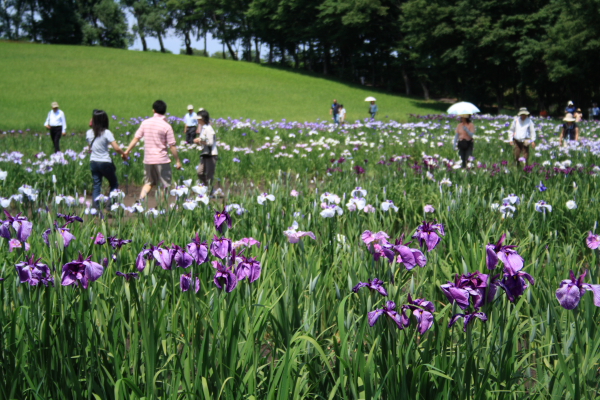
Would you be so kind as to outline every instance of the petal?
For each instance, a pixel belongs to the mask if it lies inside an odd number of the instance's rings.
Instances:
[[[104,271],[104,267],[100,264],[92,261],[87,261],[83,264],[86,266],[85,273],[86,278],[91,282],[95,281],[101,277]]]
[[[368,321],[370,326],[372,327],[376,323],[379,318],[384,312],[384,310],[382,309],[378,309],[368,313]]]
[[[495,246],[489,243],[486,247],[486,260],[487,268],[491,270],[495,269],[497,265],[498,261],[498,256],[495,250]]]
[[[585,286],[584,284],[584,289],[594,292],[593,293],[594,304],[598,307],[600,307],[600,285],[595,284],[595,285],[590,284],[586,284]]]
[[[417,309],[413,311],[413,315],[416,317],[418,325],[418,330],[421,335],[432,327],[434,320],[433,314],[427,311]]]
[[[570,280],[564,280],[559,287],[556,292],[556,297],[562,307],[569,310],[576,308],[580,300],[581,295],[579,289],[576,285],[572,284]]]

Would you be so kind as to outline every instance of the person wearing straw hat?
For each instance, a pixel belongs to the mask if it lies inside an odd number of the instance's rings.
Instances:
[[[511,124],[508,132],[510,145],[514,147],[514,157],[518,167],[520,164],[519,158],[524,158],[527,166],[529,154],[529,147],[535,148],[535,144],[536,136],[535,127],[532,120],[531,120],[529,111],[524,107],[522,107]]]
[[[576,111],[573,115],[575,119],[575,122],[578,123],[582,121],[583,119],[583,114],[581,109],[579,108],[578,107]]]
[[[188,105],[187,109],[188,113],[184,115],[183,120],[185,125],[184,130],[186,137],[186,142],[189,144],[193,144],[193,142],[196,137],[196,132],[198,123],[196,117],[196,113],[193,111],[194,109],[193,105]]]
[[[565,123],[562,127],[562,131],[560,137],[560,144],[562,147],[565,137],[569,141],[579,141],[579,128],[576,123],[576,120],[573,115],[568,113],[563,120]]]
[[[60,152],[60,140],[61,136],[65,136],[67,127],[65,115],[63,111],[59,109],[59,104],[56,102],[52,102],[51,105],[52,110],[48,114],[47,118],[44,124],[46,128],[50,130],[51,137],[54,147],[54,153]]]
[[[458,149],[462,162],[462,169],[466,168],[468,160],[472,155],[474,146],[473,137],[476,129],[471,120],[471,114],[460,114],[461,121],[456,129],[456,134],[454,140],[454,150]]]

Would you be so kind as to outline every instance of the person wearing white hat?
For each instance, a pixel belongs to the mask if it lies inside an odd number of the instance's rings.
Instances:
[[[193,142],[196,137],[196,132],[198,123],[197,122],[196,115],[193,105],[188,105],[187,109],[188,113],[184,115],[183,120],[185,125],[184,130],[186,137],[186,142],[189,144],[193,144]]]
[[[527,165],[529,154],[529,146],[535,149],[536,134],[535,127],[532,120],[531,120],[529,111],[524,107],[522,107],[511,124],[508,132],[510,145],[514,147],[514,157],[518,167],[520,164],[519,160],[521,157],[525,158]]]
[[[560,144],[562,147],[565,137],[569,141],[579,141],[579,128],[576,123],[576,120],[572,114],[568,113],[563,120],[565,123],[562,127],[562,131],[560,137]]]
[[[44,124],[46,128],[50,130],[51,139],[52,139],[55,153],[60,152],[60,140],[61,136],[65,136],[67,127],[65,115],[63,111],[59,109],[59,105],[56,101],[51,103],[52,110],[48,114],[47,118]]]
[[[573,102],[572,101],[568,101],[567,106],[565,109],[565,114],[571,114],[575,113],[576,109]]]

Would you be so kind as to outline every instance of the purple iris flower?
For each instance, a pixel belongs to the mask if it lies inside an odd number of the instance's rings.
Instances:
[[[41,258],[35,259],[33,253],[30,258],[25,261],[19,262],[15,266],[20,279],[20,283],[28,283],[32,286],[36,286],[40,283],[43,283],[46,287],[49,284],[54,284],[54,279],[49,268],[46,264],[40,263]]]
[[[369,324],[372,328],[382,314],[385,314],[395,322],[399,329],[403,329],[409,325],[410,321],[406,315],[402,315],[395,311],[396,305],[393,301],[387,301],[385,306],[381,309],[377,309],[368,313],[368,318]]]
[[[382,231],[375,233],[370,232],[372,231],[365,230],[361,235],[361,240],[367,245],[368,245],[373,242],[379,243],[382,239],[389,239],[389,235],[386,233]]]
[[[433,312],[435,312],[435,307],[433,303],[425,299],[415,299],[414,301],[409,293],[408,298],[408,304],[402,306],[402,313],[405,317],[405,310],[410,309],[417,320],[419,334],[423,334],[430,329],[434,322]]]
[[[464,310],[468,307],[471,299],[474,307],[478,309],[487,303],[492,301],[497,291],[497,283],[495,277],[490,281],[489,275],[476,272],[460,276],[456,273],[455,281],[440,286],[443,292],[450,302],[456,302],[459,307]]]
[[[170,248],[157,248],[151,252],[157,264],[161,266],[162,269],[167,270],[171,270],[176,252],[176,249]]]
[[[124,277],[125,278],[127,282],[131,279],[139,279],[139,274],[134,272],[135,273],[125,273],[117,271],[116,274],[118,276]]]
[[[58,212],[57,217],[62,218],[64,218],[66,222],[66,224],[65,226],[76,221],[83,223],[83,219],[80,217],[76,215],[63,214],[59,213]]]
[[[94,243],[97,245],[104,245],[106,242],[105,236],[100,232],[98,232],[94,240]]]
[[[547,186],[546,188],[542,182],[541,180],[539,186],[537,186],[538,190],[541,192],[543,192],[547,190]]]
[[[192,285],[193,281],[192,277],[192,273],[191,272],[187,274],[182,274],[180,278],[180,287],[183,292],[185,292],[189,290]],[[195,293],[199,292],[200,286],[200,281],[198,277],[196,277],[195,280]]]
[[[200,265],[208,260],[208,248],[206,240],[202,242],[197,233],[195,238],[192,242],[187,245],[188,252],[197,264]]]
[[[241,256],[240,259],[241,259],[236,268],[235,273],[236,277],[238,281],[248,278],[249,282],[251,283],[255,281],[260,277],[261,273],[261,263],[253,257],[248,257]]]
[[[13,252],[14,249],[21,248],[25,247],[25,251],[29,251],[30,250],[30,246],[29,243],[25,242],[26,243],[21,242],[17,239],[13,239],[15,238],[9,240],[9,252]]]
[[[588,248],[593,249],[597,249],[600,245],[600,235],[595,235],[590,231],[587,238],[586,239],[586,244]]]
[[[213,261],[212,264],[217,271],[214,277],[214,283],[218,289],[223,289],[228,293],[234,290],[237,286],[238,280],[235,274],[228,268],[218,261]]]
[[[457,314],[453,316],[450,320],[448,327],[452,327],[458,320],[460,318],[464,318],[464,322],[463,331],[466,332],[467,330],[468,324],[472,321],[474,321],[474,318],[478,318],[482,321],[487,321],[488,319],[485,313],[481,312],[477,312],[471,313],[472,312],[467,312],[464,314]]]
[[[523,259],[514,248],[518,247],[514,245],[504,246],[503,243],[507,234],[503,234],[499,241],[495,244],[488,244],[486,247],[486,254],[487,252],[486,260],[487,268],[491,270],[495,269],[498,263],[498,260],[502,261],[504,265],[514,271],[522,270],[524,263]]]
[[[223,226],[226,222],[227,227],[230,228],[232,227],[232,222],[231,217],[224,208],[221,212],[216,211],[214,217],[214,221],[215,227],[219,233],[223,233],[224,226]]]
[[[575,278],[573,271],[570,271],[570,278],[562,281],[559,288],[556,291],[556,297],[562,307],[568,310],[571,310],[577,307],[585,291],[593,291],[594,303],[597,307],[600,307],[600,285],[596,284],[588,284],[583,282],[587,274],[587,270],[585,270],[579,277]]]
[[[379,293],[384,296],[385,296],[389,295],[383,286],[383,281],[377,278],[375,278],[368,282],[369,283],[364,282],[360,282],[355,286],[354,286],[352,290],[354,293],[358,293],[358,292],[361,288],[366,287],[370,289]]]
[[[109,244],[115,249],[119,249],[125,244],[131,243],[132,241],[133,240],[125,239],[119,239],[115,237],[109,237],[108,240]]]
[[[4,212],[7,217],[7,219],[3,221],[0,226],[0,237],[4,237],[5,239],[10,240],[12,236],[9,228],[12,227],[16,234],[15,238],[21,242],[26,242],[31,234],[33,226],[32,222],[28,221],[26,217],[21,216],[21,213],[19,213],[13,217],[8,211],[4,210]]]
[[[227,238],[219,238],[215,235],[210,247],[210,250],[213,256],[217,257],[221,259],[225,259],[232,251],[232,241]]]
[[[154,260],[154,251],[160,249],[160,246],[164,243],[161,241],[155,246],[145,244],[142,250],[138,255],[136,259],[136,267],[139,271],[143,271],[145,268],[148,260]]]
[[[509,301],[513,302],[524,293],[525,290],[528,286],[526,280],[530,282],[532,285],[535,284],[534,278],[529,274],[523,271],[517,270],[516,272],[509,267],[505,267],[503,279],[498,282],[498,286],[499,286],[504,290],[507,295]]]
[[[78,259],[68,263],[63,266],[62,279],[62,285],[66,286],[74,284],[77,285],[81,284],[84,289],[87,289],[90,283],[95,281],[101,277],[104,271],[103,266],[95,262],[91,261],[91,255],[84,259],[84,258],[80,252]]]
[[[445,235],[444,229],[442,224],[430,223],[423,221],[423,224],[417,227],[417,230],[413,236],[413,238],[418,239],[420,246],[423,247],[424,243],[427,247],[428,251],[433,250],[441,241],[440,235],[443,236]]]
[[[243,246],[248,247],[255,245],[260,248],[261,244],[261,243],[255,239],[251,237],[247,237],[249,238],[243,238],[240,240],[232,243],[233,248],[236,249]]]
[[[70,229],[65,227],[69,224],[66,224],[61,227],[60,228],[56,222],[54,222],[54,229],[59,232],[63,239],[65,249],[67,247],[68,247],[72,240],[77,238],[70,232]],[[50,244],[49,239],[52,229],[47,229],[42,235],[43,241],[49,246]]]
[[[191,266],[194,260],[194,258],[189,254],[181,247],[176,245],[172,245],[172,249],[175,250],[174,260],[178,267],[183,268],[187,268]]]
[[[403,263],[407,270],[411,270],[416,266],[423,267],[427,264],[427,259],[425,256],[420,250],[407,247],[409,243],[403,244],[404,235],[400,239],[396,240],[395,244],[393,248],[397,255],[396,259],[398,263]]]

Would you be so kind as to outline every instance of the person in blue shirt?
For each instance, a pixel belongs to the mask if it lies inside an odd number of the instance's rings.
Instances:
[[[600,120],[600,109],[597,104],[598,103],[593,103],[592,112],[592,119],[596,120]]]
[[[371,119],[373,119],[374,120],[378,111],[378,107],[375,103],[375,101],[371,101],[370,104],[371,104],[369,108],[369,114],[371,115]]]
[[[567,107],[565,109],[565,114],[574,114],[576,111],[576,107],[575,107],[573,102],[572,101],[568,101]]]
[[[333,103],[330,109],[330,115],[332,115],[335,124],[339,124],[339,112],[341,108],[339,103],[334,98]]]
[[[196,137],[196,132],[198,123],[196,117],[196,113],[194,113],[194,109],[193,105],[188,105],[188,113],[184,115],[183,120],[185,125],[184,130],[186,137],[186,142],[189,144],[193,144],[193,142]]]

